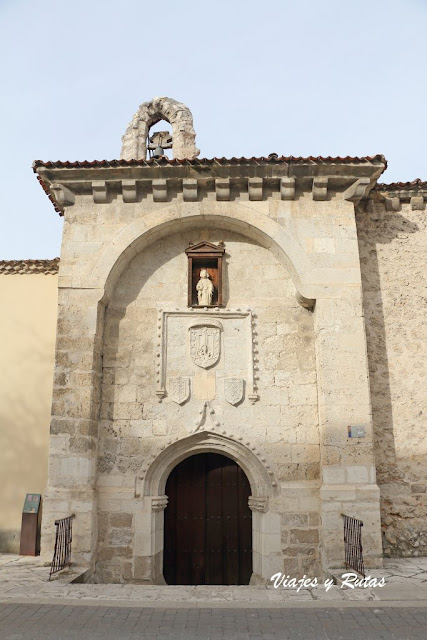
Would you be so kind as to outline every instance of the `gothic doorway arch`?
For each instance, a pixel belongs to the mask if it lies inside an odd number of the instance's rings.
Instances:
[[[178,437],[173,441],[161,446],[158,453],[152,455],[135,479],[135,495],[141,502],[135,516],[134,563],[145,567],[144,574],[139,577],[145,581],[157,584],[165,584],[163,567],[164,553],[164,515],[169,499],[165,494],[167,481],[175,467],[193,455],[208,453],[220,454],[234,462],[242,469],[250,485],[249,507],[252,513],[252,568],[251,585],[268,581],[281,561],[281,514],[270,508],[270,502],[274,502],[278,490],[277,483],[270,465],[265,459],[261,460],[261,454],[254,444],[233,438],[232,434],[217,433],[213,431],[201,431],[182,438]]]
[[[252,572],[252,514],[248,504],[251,489],[247,476],[236,462],[221,454],[210,452],[196,454],[185,459],[173,469],[168,478],[165,491],[169,501],[165,511],[164,532],[164,578],[168,585],[248,585]]]

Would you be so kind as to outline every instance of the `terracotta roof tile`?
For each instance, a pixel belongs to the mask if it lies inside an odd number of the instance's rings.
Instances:
[[[33,274],[37,274],[54,275],[58,273],[59,265],[59,257],[52,259],[38,259],[16,260],[0,260],[0,275]]]
[[[38,180],[42,188],[48,197],[51,202],[53,206],[55,211],[61,216],[63,216],[63,210],[59,207],[57,203],[54,199],[48,188],[45,183],[40,176],[37,176],[37,180]],[[34,164],[33,167],[34,169]]]
[[[423,189],[427,189],[427,181],[423,181],[419,178],[415,179],[415,180],[408,182],[380,183],[378,183],[375,187],[376,190],[383,191],[412,190]]]
[[[39,168],[54,169],[85,169],[131,167],[194,166],[211,166],[218,165],[222,166],[239,165],[265,165],[284,164],[288,165],[351,164],[384,164],[384,171],[387,166],[387,162],[383,155],[378,154],[374,156],[358,157],[349,156],[343,157],[334,157],[312,156],[306,157],[280,156],[273,153],[266,157],[215,158],[189,159],[152,158],[148,160],[122,160],[124,159],[81,161],[46,161],[37,160],[33,162],[33,170],[36,174]],[[37,175],[40,184],[52,203],[56,212],[62,217],[64,211],[58,204],[41,176]]]
[[[87,168],[110,167],[183,165],[207,165],[217,164],[221,165],[238,164],[259,164],[269,163],[273,164],[280,163],[294,164],[321,163],[326,164],[349,163],[366,163],[379,162],[387,164],[383,155],[378,154],[374,156],[358,157],[347,156],[345,157],[324,157],[320,156],[316,157],[312,156],[307,157],[279,156],[272,154],[268,157],[254,157],[248,158],[242,157],[238,158],[234,157],[230,158],[204,158],[186,159],[152,158],[148,160],[123,160],[63,161],[46,161],[36,160],[33,164],[33,170],[36,171],[38,167],[53,168]]]

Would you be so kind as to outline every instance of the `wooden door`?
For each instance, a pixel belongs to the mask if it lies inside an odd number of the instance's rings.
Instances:
[[[248,584],[252,571],[252,520],[248,502],[250,486],[246,476],[240,467],[232,460],[219,454],[208,453],[191,456],[176,466],[169,476],[166,486],[166,494],[169,499],[165,514],[164,563],[164,576],[167,584],[195,585],[199,584],[228,585]]]

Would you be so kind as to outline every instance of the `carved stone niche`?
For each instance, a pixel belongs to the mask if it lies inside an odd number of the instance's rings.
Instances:
[[[194,245],[190,245],[186,250],[188,261],[188,307],[219,307],[223,306],[223,260],[225,248],[221,242],[218,246],[205,241]],[[207,271],[208,279],[213,285],[212,297],[210,303],[205,303],[199,304],[198,290],[197,286],[203,275],[203,271]]]

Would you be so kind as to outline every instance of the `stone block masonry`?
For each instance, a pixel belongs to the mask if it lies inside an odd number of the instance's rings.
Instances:
[[[159,583],[163,582],[164,510],[172,508],[165,487],[172,469],[192,454],[219,453],[233,459],[242,469],[252,489],[248,504],[252,525],[252,583],[267,581],[274,572],[321,575],[344,562],[342,513],[364,520],[363,539],[366,567],[382,566],[380,502],[376,468],[382,477],[382,508],[387,510],[387,480],[378,461],[389,456],[387,445],[378,445],[380,431],[372,416],[370,384],[378,398],[373,361],[368,362],[366,284],[363,293],[364,264],[371,256],[363,253],[360,214],[375,183],[385,166],[384,158],[308,159],[277,158],[197,160],[192,124],[186,111],[162,99],[142,106],[124,137],[123,160],[75,165],[40,163],[35,168],[64,214],[64,234],[59,276],[59,307],[55,381],[52,409],[49,485],[45,501],[48,518],[75,513],[75,554],[99,581]],[[202,241],[224,246],[223,307],[188,307],[187,247]],[[174,159],[145,160],[146,129],[161,117],[182,122],[184,136],[173,133]],[[404,502],[415,509],[424,499],[425,474],[420,461],[395,465],[404,479]],[[391,508],[388,535],[403,530]],[[361,426],[361,438],[349,438],[348,426]],[[47,523],[42,534],[45,550],[52,544]],[[407,442],[413,447],[418,437],[416,428]],[[399,451],[409,451],[402,441]]]

